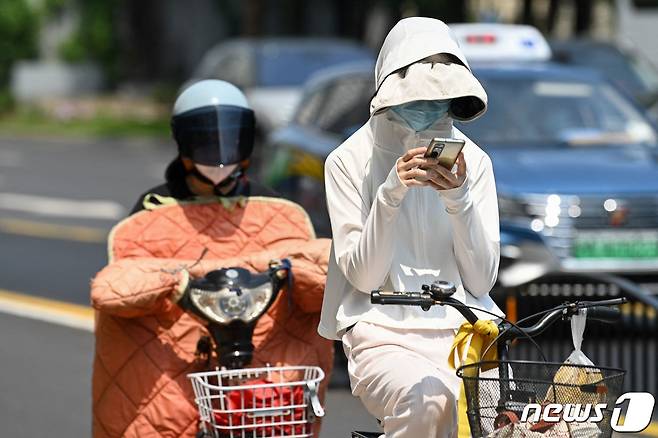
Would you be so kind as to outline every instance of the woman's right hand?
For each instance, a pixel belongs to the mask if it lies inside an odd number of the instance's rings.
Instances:
[[[424,158],[427,147],[418,147],[407,151],[404,155],[397,160],[396,165],[398,175],[403,184],[408,187],[417,186],[425,186],[429,185],[428,178],[428,172],[424,169],[430,165],[435,163],[439,160],[432,158]]]

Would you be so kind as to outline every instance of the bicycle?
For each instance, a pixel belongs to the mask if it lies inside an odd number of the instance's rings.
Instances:
[[[568,425],[566,433],[549,435],[562,437],[581,436],[609,437],[612,433],[611,424],[612,411],[611,407],[621,393],[625,371],[615,368],[548,362],[533,338],[541,334],[560,319],[569,320],[583,309],[587,309],[587,318],[612,324],[620,319],[620,311],[611,307],[626,303],[625,297],[605,300],[568,302],[556,307],[529,316],[516,323],[503,319],[498,324],[498,334],[487,347],[497,349],[498,360],[463,364],[457,370],[457,374],[463,381],[467,404],[467,416],[473,438],[483,438],[501,436],[533,436],[529,435],[505,435],[500,431],[504,428],[512,429],[519,424],[529,406],[545,406],[549,403],[580,405],[606,404],[599,422],[592,425],[590,434],[572,435]],[[372,304],[418,306],[427,311],[434,305],[448,305],[459,311],[470,324],[475,325],[478,319],[472,308],[452,297],[457,290],[451,282],[438,281],[430,285],[423,285],[421,292],[390,292],[379,290],[371,292]],[[523,338],[530,340],[538,349],[544,362],[509,360],[509,350],[513,341]],[[540,420],[528,428],[531,432],[543,433],[555,428],[555,424]],[[352,438],[378,438],[382,433],[353,431]],[[568,377],[589,375],[585,382],[573,382]],[[524,327],[520,324],[537,317],[541,317],[534,325]]]

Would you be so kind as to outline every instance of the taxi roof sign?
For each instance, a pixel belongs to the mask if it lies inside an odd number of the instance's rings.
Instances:
[[[549,44],[537,28],[527,25],[520,25],[493,23],[464,23],[462,24],[451,24],[450,27],[456,37],[463,52],[469,62],[487,62],[512,61],[516,62],[533,61],[549,61],[552,55]]]

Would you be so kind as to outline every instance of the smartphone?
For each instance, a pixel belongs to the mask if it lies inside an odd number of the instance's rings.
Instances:
[[[438,158],[440,165],[449,170],[451,170],[465,144],[465,140],[450,138],[433,138],[428,146],[424,155],[425,158]]]

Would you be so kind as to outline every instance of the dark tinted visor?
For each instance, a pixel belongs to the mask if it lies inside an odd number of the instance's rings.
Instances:
[[[208,106],[184,112],[172,118],[172,129],[173,135],[179,147],[179,151],[182,156],[187,157],[200,164],[207,165],[234,164],[249,158],[252,152],[254,141],[255,121],[254,112],[249,109],[235,106],[223,105]]]

